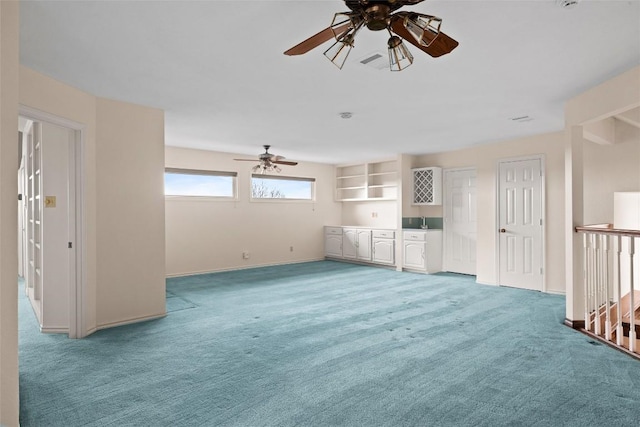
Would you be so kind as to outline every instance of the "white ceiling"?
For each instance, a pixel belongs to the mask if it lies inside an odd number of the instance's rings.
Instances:
[[[442,17],[442,30],[461,44],[449,55],[434,59],[409,45],[416,61],[403,72],[379,71],[358,62],[376,52],[386,55],[387,32],[361,31],[342,71],[330,63],[323,54],[330,42],[300,57],[283,56],[284,51],[329,25],[335,12],[348,10],[341,0],[309,1],[22,1],[21,6],[21,64],[99,96],[165,109],[166,145],[258,155],[263,144],[272,144],[272,151],[294,160],[342,163],[390,157],[399,153],[420,154],[441,151],[563,129],[563,103],[572,97],[640,63],[640,1],[583,1],[572,9],[563,9],[553,0],[521,1],[428,1],[404,9]],[[510,118],[527,115],[535,120],[515,123]],[[352,119],[341,119],[339,112],[353,112]]]

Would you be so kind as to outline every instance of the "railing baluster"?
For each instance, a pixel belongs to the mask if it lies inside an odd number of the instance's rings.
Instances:
[[[600,269],[600,256],[599,258],[600,248],[598,236],[596,233],[592,234],[593,254],[593,277],[594,279],[593,300],[595,335],[601,335],[601,326],[599,313],[600,309],[599,293],[601,284]]]
[[[609,281],[610,277],[609,266],[609,235],[600,235],[603,242],[603,276],[605,304],[605,337],[607,340],[611,340],[611,325],[610,312],[611,308],[610,303],[610,290]]]
[[[588,325],[587,330],[592,331],[591,307],[592,305],[592,286],[593,282],[592,271],[592,242],[591,235],[587,235],[588,239],[587,264],[587,296],[588,294],[587,301],[586,311],[588,314]]]
[[[590,279],[589,252],[589,234],[584,232],[583,237],[583,267],[584,275],[583,273],[584,289],[584,311],[585,329],[590,331],[589,296],[590,289],[589,284]]]
[[[616,307],[617,307],[616,314],[617,319],[616,320],[617,324],[616,331],[616,343],[619,347],[623,345],[623,336],[622,315],[622,311],[621,302],[622,298],[621,291],[622,293],[621,284],[621,262],[622,240],[622,236],[618,235],[616,237],[616,263],[617,267],[616,282],[617,286]]]
[[[635,307],[634,298],[635,294],[634,273],[634,264],[635,242],[635,237],[629,237],[629,247],[630,269],[630,303],[630,312],[629,314],[630,318],[629,341],[629,351],[635,352],[636,342],[635,319]]]

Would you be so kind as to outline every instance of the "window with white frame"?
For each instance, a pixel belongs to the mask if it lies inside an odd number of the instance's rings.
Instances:
[[[165,196],[189,196],[219,198],[236,198],[236,182],[237,172],[232,172],[190,169],[172,168],[165,168]]]
[[[252,174],[251,179],[251,198],[263,200],[294,200],[313,201],[315,198],[315,178],[297,177]]]

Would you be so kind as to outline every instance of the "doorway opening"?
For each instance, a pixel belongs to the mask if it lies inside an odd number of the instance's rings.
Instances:
[[[81,338],[85,336],[84,315],[86,305],[83,298],[85,288],[83,206],[83,165],[82,158],[83,136],[83,125],[27,107],[21,106],[19,110],[19,140],[20,166],[18,172],[18,227],[18,273],[42,332],[53,333],[67,333],[70,338]]]

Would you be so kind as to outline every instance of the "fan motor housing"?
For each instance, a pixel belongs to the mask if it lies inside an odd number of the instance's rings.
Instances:
[[[373,31],[378,31],[383,30],[387,28],[390,22],[390,15],[391,9],[388,5],[384,4],[375,4],[365,9],[365,20],[367,28]]]

